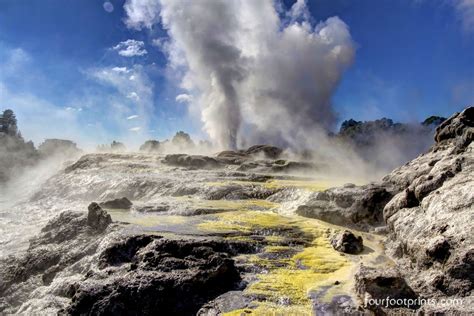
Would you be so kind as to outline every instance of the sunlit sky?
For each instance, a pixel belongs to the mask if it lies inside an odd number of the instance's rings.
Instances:
[[[162,51],[162,43],[168,35],[159,22],[149,28],[132,28],[125,23],[124,0],[0,0],[0,109],[12,108],[16,113],[23,136],[37,143],[46,138],[70,138],[87,147],[94,144],[110,142],[114,139],[137,144],[149,138],[161,139],[168,138],[178,130],[187,131],[196,138],[206,138],[199,118],[189,113],[185,92],[180,88],[178,74],[171,71],[167,56]],[[332,100],[340,122],[345,119],[367,120],[386,117],[399,121],[421,121],[429,115],[449,115],[474,102],[474,1],[468,0],[371,0],[315,0],[306,2],[314,24],[336,15],[348,25],[356,50],[352,66],[345,72]],[[284,1],[281,8],[290,8],[294,1]]]

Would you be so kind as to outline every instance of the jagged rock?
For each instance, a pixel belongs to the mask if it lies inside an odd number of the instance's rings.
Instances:
[[[83,213],[68,211],[64,211],[48,222],[39,235],[30,241],[30,245],[25,254],[0,260],[0,296],[4,298],[0,307],[0,313],[4,312],[8,314],[16,310],[19,296],[28,296],[31,291],[38,287],[50,284],[55,279],[56,275],[66,268],[78,263],[85,257],[95,253],[104,235],[89,226],[87,217]],[[58,289],[60,297],[66,295]]]
[[[297,214],[308,217],[315,218],[335,224],[340,225],[352,226],[360,229],[367,230],[373,226],[381,225],[383,218],[383,209],[386,204],[391,198],[393,193],[391,188],[381,183],[373,183],[368,185],[358,187],[352,185],[328,189],[322,192],[316,192],[309,198],[307,202],[299,206],[296,211]]]
[[[473,266],[474,239],[471,232],[474,231],[474,224],[472,220],[474,205],[474,158],[472,141],[474,108],[468,108],[462,112],[455,114],[438,127],[435,138],[437,142],[429,152],[395,170],[383,179],[402,190],[384,207],[384,216],[389,232],[386,246],[388,253],[395,257],[407,279],[414,288],[428,297],[452,296],[461,297],[469,296],[474,286],[472,274]]]
[[[133,204],[130,200],[125,197],[121,197],[123,198],[120,198],[103,202],[102,201],[99,205],[104,208],[119,209],[129,209],[131,208]]]
[[[465,147],[473,140],[474,136],[474,107],[468,107],[463,111],[452,116],[437,127],[436,132],[435,139],[437,143],[450,139],[457,139],[457,145],[461,147]]]
[[[403,307],[413,309],[420,307],[415,304],[417,296],[397,270],[393,268],[386,267],[378,269],[361,266],[355,275],[355,290],[360,299],[364,302],[366,307],[375,311],[380,314],[385,315],[383,309],[386,308],[390,309]],[[385,305],[380,301],[382,300],[391,299],[393,303]],[[378,300],[379,304],[370,304],[374,302],[370,300]],[[410,302],[414,305],[405,304]]]
[[[234,248],[224,241],[169,240],[158,237],[134,236],[104,251],[101,255],[101,268],[105,271],[104,275],[90,275],[86,281],[82,282],[74,292],[70,306],[64,311],[68,314],[73,315],[91,314],[98,315],[106,315],[111,314],[118,315],[129,314],[154,315],[158,312],[165,314],[194,315],[202,305],[218,295],[238,286],[240,277],[232,259],[229,258],[229,252],[235,253]]]
[[[386,225],[387,235],[386,250],[394,259],[401,273],[413,290],[426,298],[443,298],[450,297],[467,301],[472,300],[474,285],[474,238],[472,233],[474,226],[472,219],[474,206],[474,149],[472,142],[474,131],[474,108],[470,107],[446,120],[437,128],[435,138],[436,144],[426,153],[396,169],[383,178],[381,182],[369,186],[336,188],[314,194],[307,202],[298,208],[297,213],[303,215],[317,218],[337,224],[365,223],[369,225]],[[466,309],[462,306],[455,306],[447,309],[423,307],[426,312],[445,311],[458,314]],[[368,195],[369,190],[374,193]],[[386,296],[385,290],[381,292]]]
[[[108,225],[112,222],[111,216],[98,205],[97,203],[93,202],[88,207],[88,209],[87,224],[91,227],[99,231],[102,231],[106,229]]]
[[[335,250],[345,253],[352,254],[357,254],[363,251],[364,247],[363,246],[363,240],[361,236],[356,237],[351,231],[345,229],[345,231],[335,235],[331,239],[331,244]]]
[[[206,156],[198,155],[176,154],[172,154],[170,155],[166,155],[163,161],[164,163],[177,166],[191,168],[216,168],[220,166],[219,162],[214,158]]]

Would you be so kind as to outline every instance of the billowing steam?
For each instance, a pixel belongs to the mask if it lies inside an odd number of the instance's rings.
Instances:
[[[354,53],[354,47],[347,25],[336,16],[314,26],[304,0],[299,0],[286,12],[280,12],[273,0],[254,1],[250,0],[205,0],[201,1],[173,0],[160,0],[160,9],[156,5],[156,1],[143,1],[139,7],[133,7],[134,1],[128,1],[125,7],[128,14],[127,25],[148,27],[157,20],[150,10],[160,10],[161,23],[168,33],[170,40],[164,47],[169,57],[171,66],[183,71],[181,86],[191,95],[191,110],[200,114],[205,130],[217,145],[224,148],[233,148],[246,142],[264,141],[284,145],[300,144],[301,135],[306,135],[317,127],[328,128],[335,122],[335,116],[331,103],[331,97],[344,71],[351,63]],[[145,10],[140,15],[139,8]]]

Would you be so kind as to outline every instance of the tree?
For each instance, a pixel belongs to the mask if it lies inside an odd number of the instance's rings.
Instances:
[[[194,143],[191,138],[190,135],[182,131],[178,131],[173,138],[171,142],[172,142],[173,145],[183,149],[184,149],[195,146],[194,145]]]
[[[139,150],[145,152],[158,152],[160,149],[160,142],[156,140],[148,140],[142,146],[141,145]]]
[[[126,148],[124,144],[120,142],[118,142],[114,140],[111,144],[110,149],[115,152],[119,152],[126,151]]]
[[[0,131],[10,136],[17,137],[19,136],[18,132],[17,121],[16,117],[13,111],[9,109],[6,109],[0,117]]]

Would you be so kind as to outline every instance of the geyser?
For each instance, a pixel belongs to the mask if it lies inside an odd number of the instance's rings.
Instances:
[[[233,148],[239,145],[264,141],[284,145],[300,144],[307,136],[321,128],[327,129],[335,122],[335,114],[331,102],[331,97],[345,69],[351,64],[354,53],[354,45],[347,25],[337,16],[315,25],[304,1],[299,0],[287,11],[282,11],[273,0],[255,1],[242,0],[222,1],[203,0],[198,3],[180,0],[160,0],[160,7],[152,0],[139,5],[134,1],[128,1],[125,7],[128,17],[126,23],[133,28],[150,27],[159,20],[168,33],[169,39],[162,47],[168,57],[170,67],[182,72],[181,87],[193,96],[189,99],[191,112],[199,115],[204,125],[204,129],[215,143],[222,148]],[[159,10],[160,19],[153,13]]]

